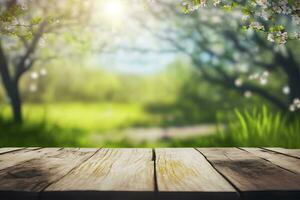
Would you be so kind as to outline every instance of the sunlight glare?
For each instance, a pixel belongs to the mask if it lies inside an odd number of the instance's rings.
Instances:
[[[110,17],[115,19],[120,18],[124,15],[124,8],[123,4],[118,1],[112,1],[114,2],[110,2],[106,5],[105,10],[106,14]]]

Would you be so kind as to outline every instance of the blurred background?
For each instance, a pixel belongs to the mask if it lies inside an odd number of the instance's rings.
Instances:
[[[195,12],[185,14],[179,1],[148,1],[126,0],[98,1],[71,0],[52,2],[45,0],[2,0],[0,4],[0,67],[1,71],[0,104],[0,146],[67,146],[90,147],[138,147],[247,146],[276,146],[292,148],[300,147],[300,40],[287,41],[284,45],[270,42],[263,33],[243,29],[243,14],[237,10],[229,12],[213,7],[202,8]],[[300,27],[283,16],[281,20],[291,31]]]

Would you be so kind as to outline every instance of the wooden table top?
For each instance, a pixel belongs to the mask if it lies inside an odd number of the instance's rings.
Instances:
[[[260,199],[278,199],[282,200],[291,199],[300,200],[300,149],[266,148],[157,148],[153,149],[147,148],[123,148],[117,149],[102,148],[98,149],[94,148],[0,148],[0,200],[23,199],[79,199],[116,200],[142,199],[179,200]]]

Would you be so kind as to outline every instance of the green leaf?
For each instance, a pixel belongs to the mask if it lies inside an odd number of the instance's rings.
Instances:
[[[34,17],[36,18],[32,18],[30,22],[31,24],[36,25],[40,23],[41,23],[42,19],[41,17]]]

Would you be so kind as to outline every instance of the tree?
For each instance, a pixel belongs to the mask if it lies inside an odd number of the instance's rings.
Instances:
[[[235,90],[239,93],[248,97],[255,94],[265,99],[283,111],[292,110],[296,109],[294,103],[299,101],[300,93],[300,61],[297,55],[299,47],[299,41],[287,42],[286,46],[267,41],[262,33],[250,30],[246,31],[243,30],[243,24],[241,21],[242,13],[238,11],[228,13],[216,8],[199,8],[199,12],[194,12],[186,15],[172,3],[164,2],[148,8],[149,16],[146,17],[148,21],[154,20],[160,24],[156,27],[143,23],[145,19],[135,17],[141,28],[160,40],[162,45],[164,43],[168,48],[159,51],[172,52],[178,52],[190,58],[194,65],[198,70],[200,77],[210,83],[220,85],[227,89]],[[270,85],[266,85],[271,72],[273,77],[281,77],[277,84]],[[290,22],[286,21],[286,26],[291,27]],[[282,94],[282,88],[285,88],[284,94]]]
[[[9,97],[13,112],[15,122],[22,122],[22,101],[20,96],[19,85],[20,80],[25,73],[32,68],[39,59],[46,59],[42,56],[40,47],[44,45],[45,41],[45,35],[53,34],[57,37],[70,27],[74,27],[86,23],[89,16],[89,12],[87,12],[91,5],[86,1],[76,0],[62,1],[58,1],[54,4],[49,4],[49,2],[45,0],[19,1],[15,0],[6,0],[0,2],[0,32],[1,36],[0,41],[0,72],[4,88],[8,97]],[[49,59],[49,54],[46,58]]]
[[[299,26],[300,24],[300,2],[296,0],[272,0],[274,1],[266,0],[241,1],[227,0],[184,0],[182,4],[184,12],[187,13],[195,11],[200,8],[211,7],[216,7],[221,8],[228,11],[234,11],[238,10],[242,12],[242,17],[244,20],[244,29],[253,29],[257,31],[266,33],[267,37],[269,41],[281,44],[285,44],[287,40],[291,40],[300,39],[300,29],[291,29],[283,24],[282,19],[293,21]]]

